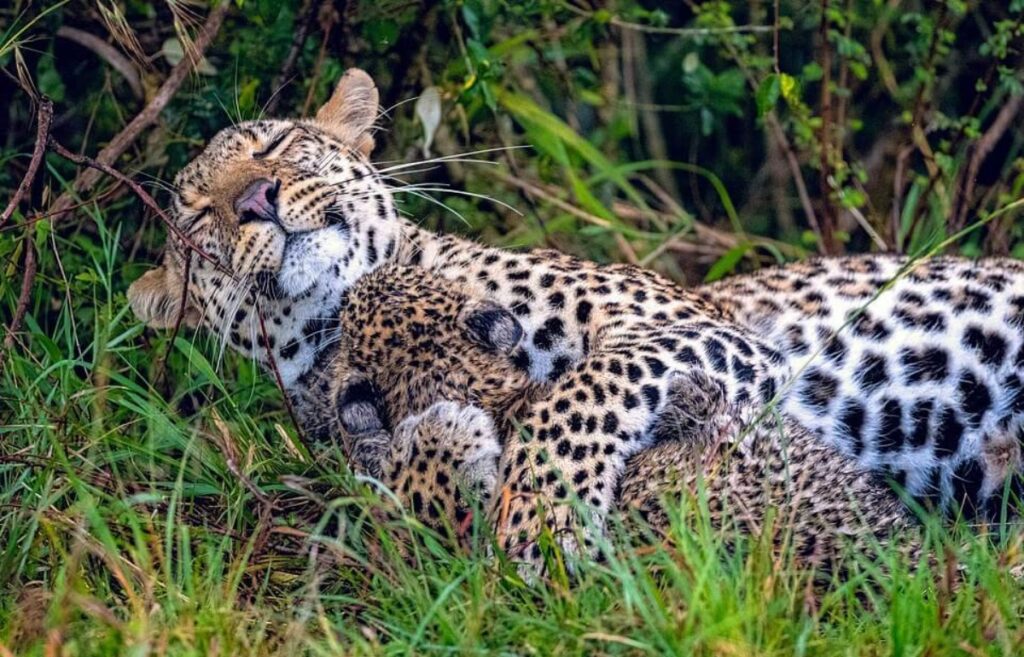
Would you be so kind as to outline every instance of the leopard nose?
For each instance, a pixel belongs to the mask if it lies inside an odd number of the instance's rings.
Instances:
[[[278,207],[277,203],[280,186],[280,180],[258,179],[248,185],[245,189],[234,201],[234,208],[239,220],[239,226],[254,221],[278,221]]]

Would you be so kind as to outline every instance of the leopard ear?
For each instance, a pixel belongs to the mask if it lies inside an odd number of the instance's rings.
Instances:
[[[151,328],[171,328],[175,326],[181,313],[182,289],[183,279],[164,264],[148,271],[130,285],[127,295],[131,307],[138,318]],[[189,303],[181,316],[181,324],[193,328],[199,323],[199,311]]]
[[[371,77],[361,69],[353,68],[344,73],[331,97],[317,112],[316,121],[324,128],[365,156],[369,155],[375,144],[372,134],[372,128],[378,116],[379,102],[379,93]]]
[[[504,354],[510,354],[519,344],[523,338],[524,332],[520,323],[512,313],[503,307],[491,302],[483,302],[465,312],[464,325],[470,337],[489,350]]]

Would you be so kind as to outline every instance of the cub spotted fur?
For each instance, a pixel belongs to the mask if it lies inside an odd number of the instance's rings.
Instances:
[[[331,380],[340,420],[356,463],[381,478],[426,524],[464,527],[469,507],[463,493],[468,488],[486,499],[493,496],[500,444],[508,444],[522,414],[536,398],[551,394],[551,386],[532,383],[510,358],[522,334],[512,313],[468,295],[465,286],[415,268],[386,266],[363,278],[354,288],[342,317],[343,325],[361,327],[351,336],[343,337]],[[618,506],[637,511],[658,531],[669,528],[669,506],[678,505],[681,495],[696,495],[703,485],[715,527],[733,526],[751,535],[770,530],[778,546],[788,542],[798,563],[828,566],[850,545],[867,555],[894,540],[915,557],[918,548],[915,524],[890,488],[799,427],[769,414],[760,419],[753,404],[744,409],[727,406],[722,388],[701,374],[678,378],[671,387],[669,403],[653,428],[662,441],[627,461]]]

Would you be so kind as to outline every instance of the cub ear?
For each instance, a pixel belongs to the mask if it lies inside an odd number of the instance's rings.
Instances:
[[[491,302],[484,302],[466,312],[464,319],[464,324],[471,338],[489,350],[504,354],[510,354],[519,344],[523,337],[524,332],[519,322],[512,313],[503,307]]]
[[[127,294],[130,306],[138,318],[151,328],[162,329],[175,327],[181,308],[183,282],[181,277],[171,272],[167,267],[162,265],[148,271],[130,285]],[[199,320],[199,311],[189,303],[182,316],[182,324],[189,327],[197,327]]]
[[[375,144],[371,130],[378,116],[379,100],[379,93],[371,77],[361,69],[353,68],[344,73],[331,97],[317,112],[316,121],[324,128],[365,156],[369,155]]]

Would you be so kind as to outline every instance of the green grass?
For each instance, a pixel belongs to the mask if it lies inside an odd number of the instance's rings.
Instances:
[[[1019,534],[979,536],[966,527],[928,528],[940,568],[909,571],[891,554],[871,555],[894,571],[890,577],[873,577],[878,568],[865,559],[852,578],[815,593],[808,574],[774,555],[769,540],[734,539],[712,531],[699,499],[681,506],[664,547],[632,550],[618,531],[620,547],[609,564],[583,564],[571,586],[556,557],[549,586],[527,587],[509,563],[487,558],[487,535],[473,554],[458,551],[411,520],[385,516],[379,496],[338,467],[303,456],[273,384],[246,361],[228,354],[218,363],[216,345],[196,336],[146,333],[129,312],[119,282],[135,277],[120,249],[125,241],[96,215],[97,234],[55,240],[64,260],[76,263],[72,279],[45,281],[52,293],[37,301],[27,321],[34,332],[29,348],[8,352],[0,380],[0,641],[2,654],[135,655],[539,654],[860,655],[1021,654],[1024,648],[1024,588],[1011,574],[1024,563]],[[305,503],[284,484],[297,475],[316,476],[335,485],[327,506]],[[2,305],[12,308],[17,285],[4,284]],[[946,569],[962,571],[963,585],[952,591]],[[289,525],[307,532],[304,538],[284,533]]]

